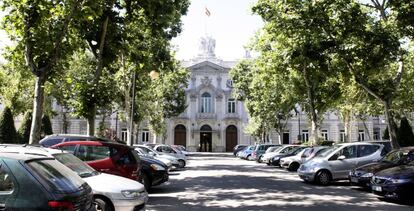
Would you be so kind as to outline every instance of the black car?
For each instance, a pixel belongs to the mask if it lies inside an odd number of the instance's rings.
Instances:
[[[153,186],[159,185],[169,180],[168,167],[162,162],[148,157],[142,156],[140,156],[141,162],[141,173],[142,183],[145,187],[147,191]],[[133,152],[135,156],[139,156],[137,151],[133,150]]]
[[[41,156],[29,155],[25,155],[13,153],[0,153],[0,210],[85,210],[93,210],[92,202],[93,198],[92,190],[89,185],[85,182],[74,172],[59,162],[52,158],[46,158]]]
[[[271,165],[280,167],[280,159],[286,157],[293,156],[297,154],[303,150],[303,149],[307,147],[304,146],[298,146],[296,147],[291,149],[291,150],[284,154],[280,154],[274,157],[269,160],[269,164]]]
[[[233,153],[235,157],[237,153],[242,150],[246,148],[248,145],[236,145],[233,149]]]
[[[401,165],[406,164],[414,160],[414,147],[404,147],[406,148],[397,149],[390,152],[377,162],[371,163],[360,167],[350,171],[349,176],[350,183],[356,185],[366,187],[370,186],[372,176],[376,173],[382,170],[393,167]]]
[[[409,201],[412,202],[412,197],[414,193],[414,161],[413,161],[406,165],[402,165],[390,168],[377,172],[372,178],[371,182],[371,186],[372,192],[376,194],[384,197],[388,199]]]

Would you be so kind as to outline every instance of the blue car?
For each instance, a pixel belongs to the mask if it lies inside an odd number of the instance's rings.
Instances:
[[[239,152],[239,157],[243,159],[247,159],[248,160],[251,156],[251,155],[255,148],[255,145],[251,145],[247,147],[243,150]]]

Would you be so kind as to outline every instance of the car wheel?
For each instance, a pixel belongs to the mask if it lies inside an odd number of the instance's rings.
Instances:
[[[261,159],[262,157],[261,155],[257,160],[258,163],[262,163]]]
[[[290,164],[288,168],[289,171],[297,171],[300,165],[298,164],[300,163],[294,162]]]
[[[113,210],[111,206],[108,202],[104,200],[99,198],[95,198],[94,201],[95,209],[98,211],[111,211]]]
[[[184,160],[178,160],[178,167],[180,168],[184,168],[186,164]]]
[[[252,155],[248,155],[246,158],[246,160],[250,160],[250,156]]]
[[[141,182],[144,186],[147,192],[150,190],[151,186],[151,182],[149,176],[146,174],[142,174],[142,177]]]
[[[319,171],[316,176],[316,182],[321,185],[329,185],[329,184],[331,181],[331,175],[328,171],[324,170],[320,171]]]

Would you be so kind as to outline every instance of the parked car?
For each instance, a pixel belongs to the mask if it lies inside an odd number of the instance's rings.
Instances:
[[[0,152],[15,153],[25,154],[27,155],[34,154],[54,158],[78,174],[78,175],[92,187],[94,203],[97,210],[113,211],[132,210],[141,210],[145,208],[145,204],[148,199],[148,195],[143,185],[136,181],[122,177],[98,172],[72,154],[60,150],[47,148],[22,145],[18,145],[12,146],[8,145],[6,146],[0,146]]]
[[[297,145],[295,146],[285,153],[280,153],[269,160],[269,164],[273,166],[281,167],[281,162],[280,164],[281,159],[287,157],[294,156],[301,152],[301,151],[307,147],[304,146]]]
[[[145,153],[149,155],[154,157],[156,159],[162,160],[160,161],[166,160],[170,161],[172,165],[173,166],[178,168],[180,165],[179,159],[173,156],[166,154],[161,154],[156,151],[153,149],[145,145],[134,145],[135,149],[140,149]]]
[[[261,160],[262,162],[268,164],[266,165],[271,165],[271,162],[273,158],[279,155],[283,155],[287,153],[293,149],[298,147],[300,145],[282,145],[281,147],[272,152],[265,153],[262,157]]]
[[[270,147],[280,146],[281,145],[271,144],[259,144],[257,145],[256,145],[254,150],[253,151],[251,155],[251,160],[255,160],[260,163],[261,161],[260,159],[267,149]]]
[[[57,144],[64,142],[77,141],[96,141],[111,142],[115,142],[117,141],[112,141],[107,139],[95,137],[95,136],[82,135],[78,134],[53,134],[45,137],[41,140],[40,139],[39,144],[45,147],[50,147]],[[125,144],[124,142],[120,141],[118,141],[118,143]]]
[[[352,170],[349,174],[349,179],[351,184],[355,184],[356,185],[365,187],[369,187],[371,183],[372,176],[378,172],[385,169],[397,166],[406,164],[414,160],[414,147],[407,147],[394,150],[385,155],[383,158],[376,162],[368,164]]]
[[[93,199],[93,195],[91,187],[74,172],[67,167],[57,161],[53,158],[41,156],[11,153],[0,153],[0,210],[72,210],[76,211],[91,210],[95,210],[92,203]]]
[[[384,197],[388,199],[399,200],[403,200],[408,202],[412,202],[412,197],[414,193],[414,160],[406,165],[402,165],[386,169],[378,172],[373,175],[371,182],[371,187],[372,191],[376,194]]]
[[[141,167],[142,175],[142,179],[141,181],[144,185],[147,191],[149,191],[153,185],[154,186],[161,185],[169,180],[168,168],[165,164],[158,160],[146,157],[141,157],[142,163],[142,169]],[[133,152],[134,156],[139,156],[137,151],[133,149]]]
[[[135,149],[138,153],[140,157],[146,157],[154,159],[159,161],[165,164],[168,168],[168,170],[171,170],[173,166],[170,160],[162,157],[156,157],[153,155],[142,149],[138,147],[135,147]]]
[[[173,146],[173,148],[178,150],[182,153],[187,156],[190,154],[186,149],[184,146],[180,145],[171,145],[172,148]]]
[[[240,151],[239,157],[242,159],[244,159],[249,160],[251,156],[251,154],[253,151],[255,147],[255,145],[251,145],[247,147],[244,150]]]
[[[297,171],[301,164],[311,159],[318,153],[328,148],[327,146],[316,146],[314,147],[308,147],[303,149],[298,153],[296,155],[284,157],[285,158],[280,159],[280,166],[289,170],[290,171]]]
[[[380,159],[382,158],[382,152],[385,145],[360,142],[355,143],[345,143],[334,145],[314,158],[301,165],[298,171],[299,176],[305,181],[310,182],[316,182],[323,185],[328,185],[331,181],[336,180],[348,179],[348,175],[351,170]]]
[[[64,142],[51,147],[54,148],[64,150],[70,152],[79,158],[84,161],[93,168],[99,172],[111,174],[128,178],[133,180],[140,181],[141,179],[141,161],[139,156],[135,156],[132,152],[134,149],[126,145],[110,142],[88,141],[72,141],[70,142]]]
[[[246,148],[248,145],[243,145],[239,144],[241,145],[236,145],[233,149],[233,153],[235,157],[237,153],[242,150]]]
[[[186,156],[180,151],[168,145],[157,145],[153,147],[153,149],[161,154],[164,154],[176,157],[177,159],[178,157],[179,167],[180,168],[184,168],[186,164],[187,160]]]

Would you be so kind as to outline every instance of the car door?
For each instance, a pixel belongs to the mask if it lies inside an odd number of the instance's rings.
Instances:
[[[357,146],[353,145],[349,146],[346,146],[339,150],[333,155],[328,160],[331,171],[334,180],[335,179],[343,179],[347,178],[350,170],[355,168],[357,164],[358,160],[357,151]],[[343,155],[344,159],[340,159]]]
[[[379,154],[381,153],[377,151],[380,150],[381,147],[378,145],[370,145],[366,144],[368,145],[358,145],[358,158],[357,167],[370,163],[371,163],[381,158],[381,157]]]
[[[112,174],[122,176],[122,172],[120,172],[113,160],[111,158],[112,153],[110,147],[109,146],[95,145],[79,145],[76,154],[77,157],[84,161],[89,165],[96,170],[100,172]]]
[[[17,186],[18,188],[16,181],[11,173],[5,164],[0,159],[0,210],[9,210],[13,208],[13,203],[15,196],[17,193]]]

